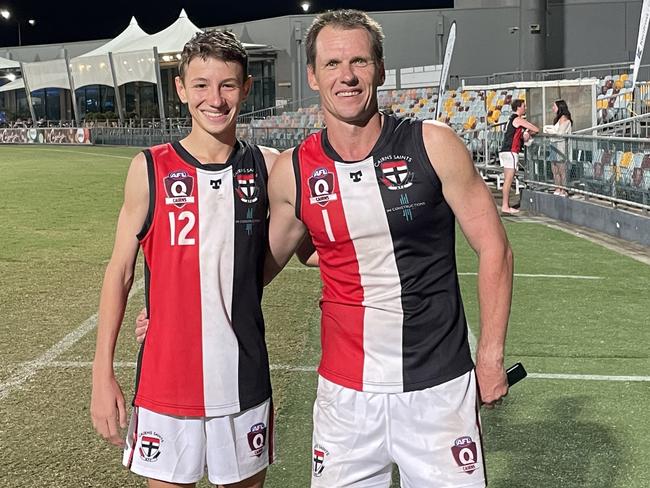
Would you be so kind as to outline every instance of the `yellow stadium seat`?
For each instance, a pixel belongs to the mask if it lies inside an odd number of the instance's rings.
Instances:
[[[623,167],[625,168],[629,168],[633,160],[633,153],[630,151],[624,153],[619,164]]]
[[[477,120],[476,116],[470,116],[465,123],[463,127],[467,130],[475,129]]]

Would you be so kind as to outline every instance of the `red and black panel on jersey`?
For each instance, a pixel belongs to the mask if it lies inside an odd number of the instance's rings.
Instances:
[[[523,136],[524,128],[521,126],[514,127],[514,120],[520,116],[516,113],[510,114],[510,116],[506,124],[503,141],[501,149],[501,152],[511,152],[517,154],[521,151],[523,142]]]

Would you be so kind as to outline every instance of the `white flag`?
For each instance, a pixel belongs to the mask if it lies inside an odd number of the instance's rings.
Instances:
[[[437,120],[441,113],[443,97],[447,83],[448,74],[455,43],[456,35],[456,22],[454,21],[451,25],[447,41],[442,69],[441,72],[435,119]]]
[[[643,3],[640,20],[637,45],[632,80],[632,89],[634,89],[637,80],[638,72],[642,57],[650,18],[650,0],[644,0]]]

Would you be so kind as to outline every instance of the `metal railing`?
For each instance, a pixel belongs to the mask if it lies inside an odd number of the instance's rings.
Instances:
[[[294,112],[301,108],[305,108],[311,105],[319,104],[319,96],[315,96],[296,101],[291,101],[283,105],[271,107],[251,112],[240,114],[237,120],[238,124],[247,124],[258,119],[265,119],[269,117],[280,115],[286,112]]]
[[[573,135],[582,135],[624,137],[633,137],[648,138],[650,135],[650,113],[643,114],[625,118],[604,124],[600,124],[595,126],[575,131]]]
[[[312,133],[317,132],[322,129],[311,127],[256,127],[248,125],[239,127],[239,135],[252,143],[260,145],[272,147],[281,151],[291,148],[299,144]]]
[[[534,138],[534,143],[524,151],[525,183],[532,187],[547,188],[558,188],[590,197],[595,197],[617,204],[622,204],[650,211],[650,139],[623,137],[599,137],[580,135],[565,136],[540,134]]]
[[[90,129],[91,137],[91,143],[99,145],[123,145],[139,147],[147,147],[181,139],[189,134],[191,128],[187,127],[169,127],[164,129],[159,127],[142,128],[116,127],[95,127]]]
[[[613,63],[590,65],[567,68],[560,68],[541,70],[527,70],[519,71],[501,72],[484,75],[475,75],[462,77],[462,84],[474,85],[481,84],[496,84],[529,81],[548,81],[565,79],[588,78],[602,78],[609,75],[628,73],[631,71],[631,62],[622,62],[620,63]],[[639,74],[639,79],[647,79],[650,75],[650,64],[640,65]]]
[[[499,160],[498,156],[503,140],[503,129],[507,123],[502,123],[489,125],[486,127],[478,127],[474,129],[463,131],[458,133],[459,137],[464,141],[467,148],[474,160],[476,165],[479,169],[492,166],[499,166]]]

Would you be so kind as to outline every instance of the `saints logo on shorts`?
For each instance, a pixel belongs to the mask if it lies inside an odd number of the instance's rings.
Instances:
[[[451,449],[454,459],[464,472],[470,474],[478,469],[477,456],[477,450],[476,443],[468,436],[458,438],[454,441],[454,445]]]
[[[325,467],[325,458],[330,454],[327,450],[317,444],[313,449],[313,477],[320,477]]]
[[[140,456],[144,461],[151,462],[157,461],[161,453],[160,446],[163,441],[159,435],[153,432],[143,432],[140,436],[140,446],[139,450]]]
[[[251,431],[247,434],[249,446],[251,450],[253,455],[259,457],[263,453],[266,442],[266,427],[264,423],[257,423],[251,427]]]

